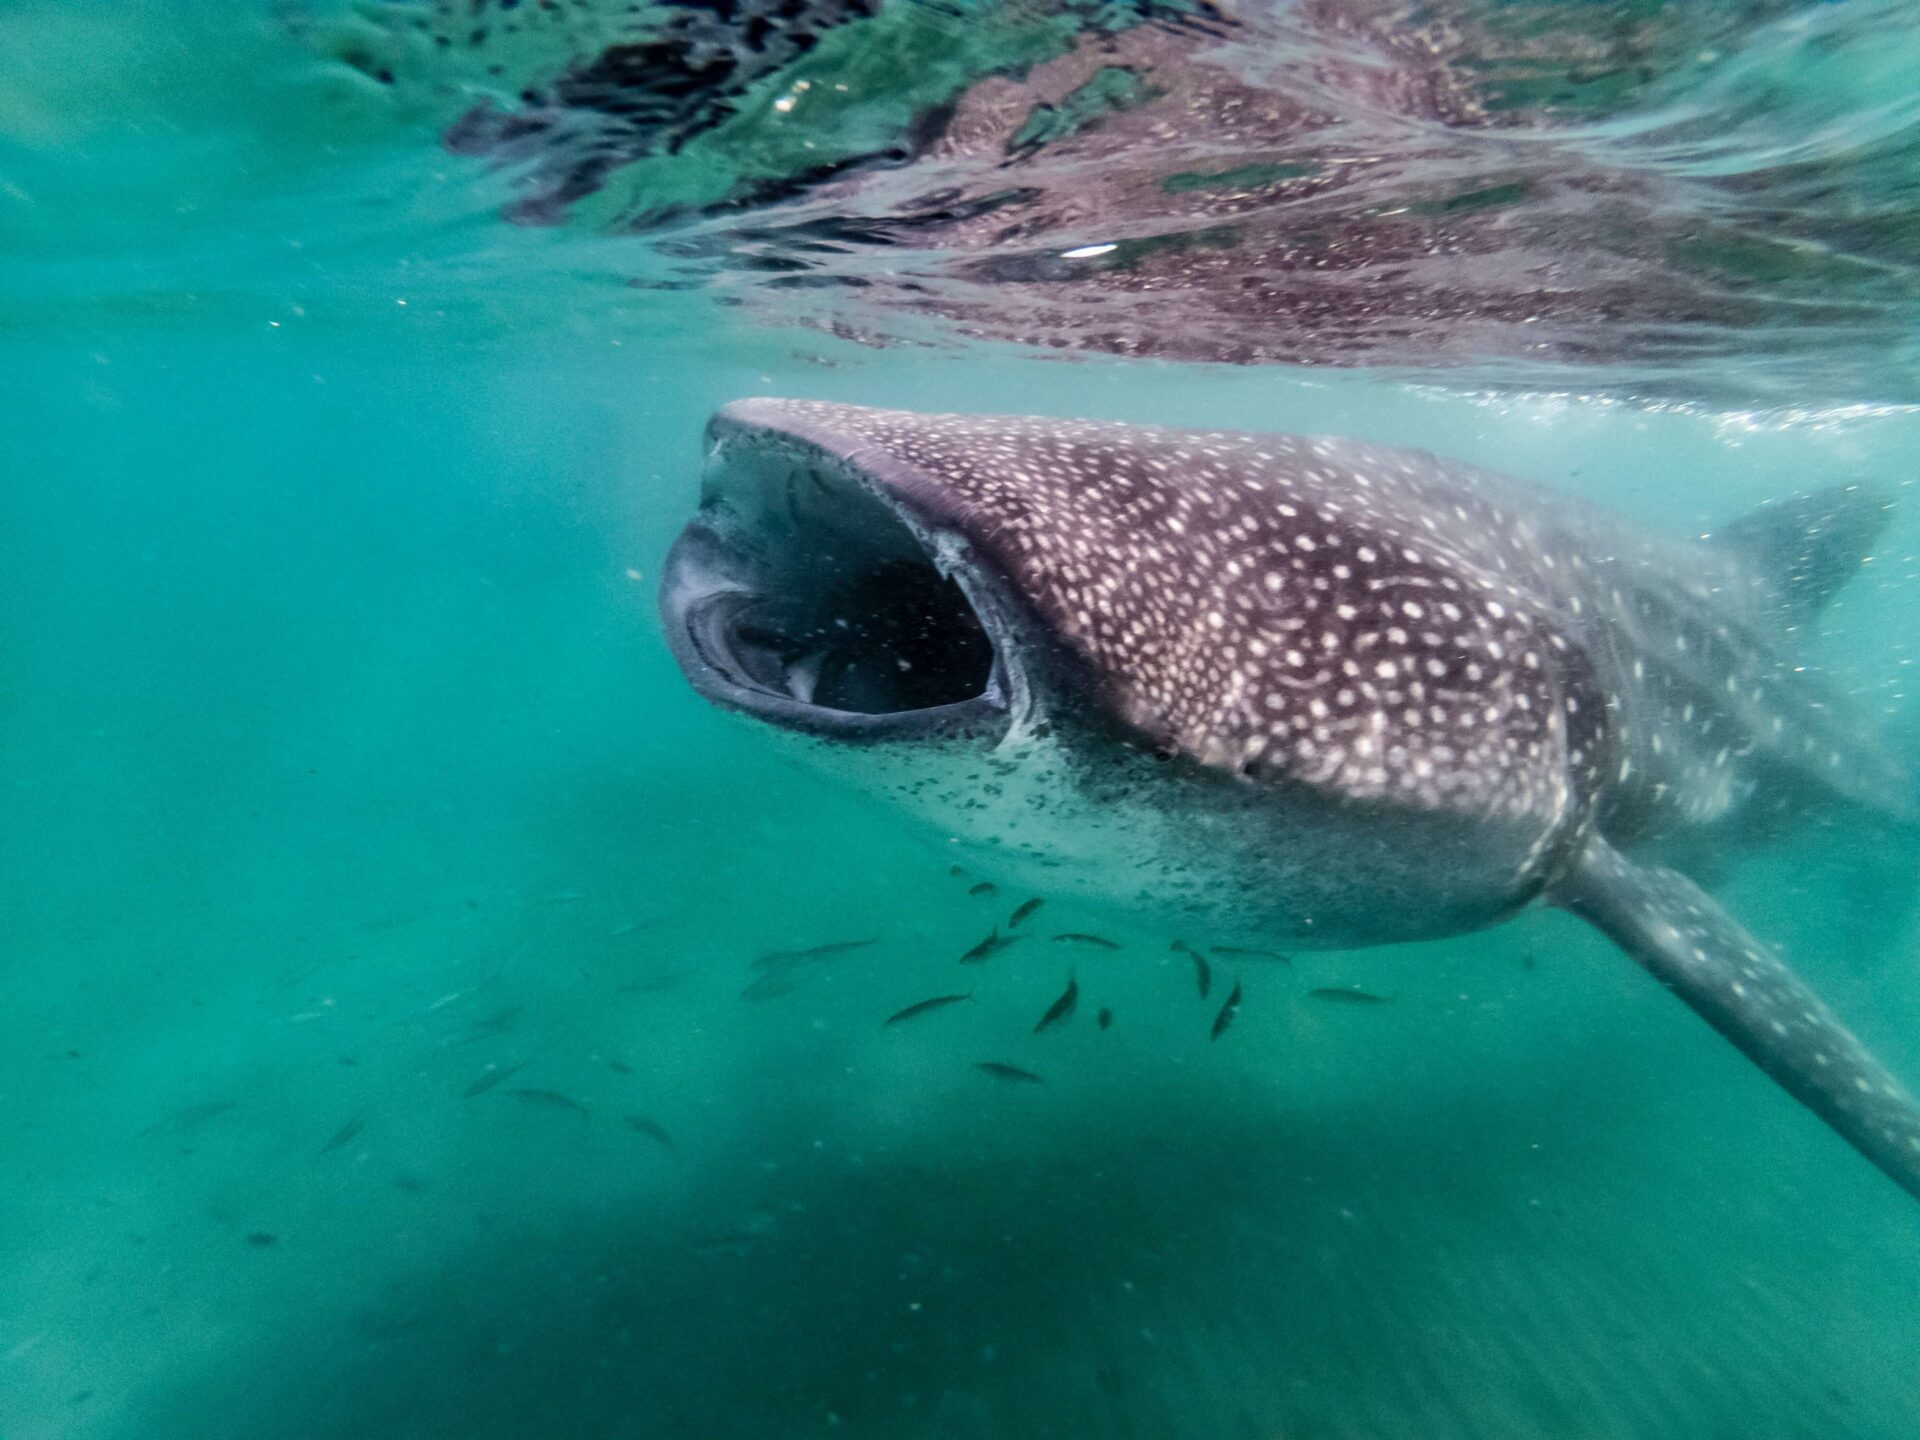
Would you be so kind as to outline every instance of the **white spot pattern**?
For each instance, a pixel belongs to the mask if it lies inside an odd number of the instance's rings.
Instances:
[[[1164,431],[1094,422],[888,412],[801,402],[750,402],[751,418],[847,454],[1008,571],[1015,586],[1106,683],[1116,709],[1157,743],[1242,775],[1304,782],[1357,799],[1559,821],[1577,806],[1577,790],[1596,781],[1601,748],[1573,697],[1591,684],[1578,649],[1542,666],[1554,621],[1502,572],[1457,542],[1463,526],[1486,530],[1496,512],[1464,471],[1420,454],[1331,439]]]
[[[727,413],[847,455],[991,556],[1108,685],[1112,705],[1157,743],[1220,767],[1428,808],[1562,816],[1591,800],[1606,832],[1622,840],[1721,817],[1753,788],[1751,756],[1796,769],[1869,801],[1902,785],[1902,770],[1776,650],[1778,588],[1734,549],[1652,538],[1579,503],[1459,462],[1345,439],[1175,431],[1100,422],[895,412],[809,402],[747,401]],[[1376,710],[1390,716],[1376,762],[1357,758],[1350,739]]]

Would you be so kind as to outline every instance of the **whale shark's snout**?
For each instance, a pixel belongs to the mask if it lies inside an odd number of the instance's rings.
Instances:
[[[747,400],[725,407],[708,427],[708,459],[699,511],[670,550],[661,587],[661,609],[669,645],[691,684],[709,700],[787,729],[839,740],[908,740],[974,734],[996,739],[1008,727],[1011,686],[1007,607],[973,549],[965,521],[949,497],[899,466],[860,464],[859,447],[796,422],[773,402]]]

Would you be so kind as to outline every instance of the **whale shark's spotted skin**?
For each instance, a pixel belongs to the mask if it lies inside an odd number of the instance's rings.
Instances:
[[[1206,763],[1437,808],[1562,813],[1584,792],[1640,832],[1719,816],[1738,796],[1731,761],[1759,754],[1872,796],[1891,784],[1890,763],[1793,674],[1763,631],[1785,602],[1743,553],[1663,542],[1562,497],[1552,501],[1500,475],[1417,452],[1344,439],[1169,431],[1094,422],[911,414],[800,402],[755,402],[754,417],[794,425],[820,423],[933,476],[1012,571],[1022,591],[1105,679],[1130,722]]]
[[[1787,637],[1860,564],[1887,513],[1876,496],[1845,487],[1739,520],[1712,543],[1668,541],[1508,477],[1423,453],[1343,439],[1175,430],[1042,418],[913,414],[807,402],[758,400],[730,405],[712,425],[715,477],[696,532],[707,547],[780,545],[735,470],[854,486],[895,512],[979,602],[1011,679],[1016,722],[993,753],[1004,771],[1020,767],[1024,734],[1046,731],[1053,756],[1022,806],[986,804],[1004,785],[967,767],[892,785],[911,804],[929,798],[1014,833],[1049,814],[1058,848],[1090,829],[1152,838],[1085,867],[1119,896],[1184,900],[1222,885],[1269,902],[1258,920],[1292,943],[1356,945],[1478,928],[1542,899],[1594,922],[1899,1182],[1920,1195],[1920,1110],[1798,979],[1683,876],[1626,858],[1641,841],[1731,815],[1757,792],[1797,790],[1886,803],[1911,777],[1784,657]],[[692,603],[686,566],[671,560],[665,592],[670,639]],[[679,646],[690,675],[725,704],[756,705],[708,686],[700,654]],[[886,748],[947,758],[922,735]],[[736,594],[759,586],[749,567],[726,582]]]
[[[1113,684],[1129,719],[1206,763],[1231,765],[1250,776],[1281,774],[1362,797],[1394,792],[1419,805],[1528,812],[1565,808],[1569,767],[1591,783],[1599,770],[1576,690],[1595,700],[1589,685],[1562,686],[1542,656],[1555,639],[1496,568],[1466,569],[1430,535],[1382,523],[1420,482],[1406,458],[1360,470],[1342,442],[1194,435],[1145,454],[1099,431],[1056,428],[981,436],[966,495],[1007,518],[999,538],[1049,618]],[[972,437],[945,431],[893,437],[904,458],[938,468]]]

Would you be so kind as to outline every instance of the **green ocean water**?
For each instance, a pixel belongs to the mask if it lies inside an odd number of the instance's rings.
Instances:
[[[284,10],[182,3],[18,4],[0,15],[0,1041],[0,1440],[414,1437],[1508,1437],[1906,1440],[1920,1431],[1920,1211],[1593,932],[1548,912],[1466,940],[1240,966],[1246,1006],[1220,1042],[1166,922],[1052,901],[1030,924],[1110,937],[1111,954],[1028,941],[980,970],[973,1003],[883,1029],[901,1006],[962,987],[955,960],[1028,893],[971,894],[942,837],[807,770],[688,690],[662,643],[652,597],[662,553],[694,502],[705,416],[742,394],[1342,433],[1430,448],[1554,485],[1683,535],[1810,484],[1854,478],[1907,488],[1920,460],[1920,412],[1863,392],[1859,406],[1636,403],[1563,369],[1520,394],[1463,375],[1046,358],[1016,344],[956,339],[881,350],[759,320],[704,293],[628,286],[631,236],[503,224],[506,178],[437,144],[441,116],[380,97],[291,37]],[[1920,856],[1911,833],[1844,814],[1719,861],[1715,893],[1790,958],[1898,1073],[1920,1078]],[[1891,726],[1911,715],[1920,636],[1920,504],[1910,490],[1890,534],[1805,649]],[[741,999],[765,951],[871,938],[772,999]],[[1084,995],[1075,1025],[1030,1035],[1073,960]],[[1391,1006],[1327,1007],[1305,992],[1344,984],[1392,996]],[[1043,1087],[994,1081],[985,1059],[1044,1074]]]

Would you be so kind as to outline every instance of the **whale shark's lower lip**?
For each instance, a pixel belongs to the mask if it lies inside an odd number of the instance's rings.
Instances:
[[[709,700],[783,728],[841,740],[912,740],[977,734],[996,739],[1009,727],[1007,636],[976,588],[977,577],[946,555],[936,527],[882,481],[830,451],[776,430],[736,423],[714,441],[700,511],[669,551],[659,599],[668,643],[690,683]]]

